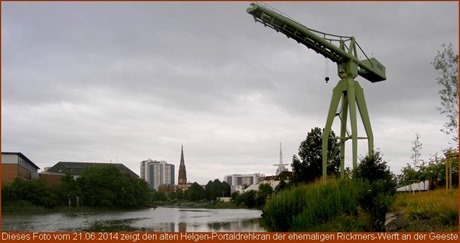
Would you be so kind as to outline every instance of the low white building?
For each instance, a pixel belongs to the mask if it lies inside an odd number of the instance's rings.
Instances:
[[[269,184],[274,190],[277,187],[280,182],[281,181],[269,180],[265,180],[257,184],[254,184],[242,190],[240,193],[247,192],[252,190],[257,191],[259,191],[259,186],[262,184]]]
[[[397,188],[397,192],[413,192],[426,191],[430,190],[430,184],[429,180],[425,180],[425,181],[416,182],[409,185],[404,186]]]

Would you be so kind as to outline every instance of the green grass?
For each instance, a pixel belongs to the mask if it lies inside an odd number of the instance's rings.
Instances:
[[[293,220],[292,231],[302,231],[306,229],[313,231],[336,231],[336,227],[341,228],[345,226],[342,223],[338,224],[334,222],[334,219],[338,218],[337,222],[345,222],[345,225],[350,225],[354,224],[354,218],[349,216],[357,216],[357,194],[360,190],[355,187],[350,180],[339,180],[341,181],[332,180],[325,184],[319,183],[313,184],[306,192],[306,206],[299,215],[296,215]]]
[[[325,183],[319,181],[315,183],[300,186],[281,192],[268,201],[263,211],[263,217],[269,229],[273,231],[320,231],[324,232],[329,231],[362,231],[366,230],[368,222],[368,217],[358,208],[358,199],[362,188],[359,182],[354,182],[350,180],[340,180],[330,179]]]
[[[442,189],[434,191],[422,192],[412,194],[410,193],[398,194],[394,203],[393,206],[394,211],[402,211],[404,218],[408,223],[409,225],[406,231],[458,231],[458,204],[459,206],[458,190],[447,190]]]

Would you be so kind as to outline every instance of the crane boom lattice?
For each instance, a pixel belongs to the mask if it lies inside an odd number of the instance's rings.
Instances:
[[[377,82],[386,80],[386,71],[384,66],[374,58],[367,58],[360,61],[358,58],[356,44],[360,48],[364,55],[367,57],[352,36],[342,36],[323,32],[311,29],[274,10],[261,5],[253,3],[247,10],[249,14],[253,15],[256,22],[260,22],[264,25],[284,34],[289,38],[291,38],[331,60],[337,63],[345,63],[349,61],[352,61],[358,65],[358,74],[371,82]],[[333,41],[338,41],[340,44],[340,48],[331,43]],[[348,41],[348,47],[346,44]]]

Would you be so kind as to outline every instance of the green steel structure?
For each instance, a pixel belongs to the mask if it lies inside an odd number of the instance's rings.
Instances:
[[[373,83],[386,80],[385,67],[374,58],[368,58],[353,36],[342,36],[329,34],[311,29],[268,7],[260,4],[252,3],[246,12],[253,16],[256,22],[260,22],[264,25],[284,34],[327,58],[337,63],[338,73],[340,80],[334,89],[325,126],[323,133],[322,156],[323,161],[322,170],[323,178],[326,178],[328,159],[327,157],[328,149],[327,145],[332,124],[335,117],[339,116],[341,123],[340,137],[335,137],[340,143],[341,176],[344,177],[345,146],[345,142],[350,139],[352,140],[352,148],[353,168],[357,167],[357,155],[358,139],[368,139],[368,152],[371,157],[373,154],[374,143],[372,130],[362,87],[355,79],[358,75]],[[358,137],[357,127],[356,108],[358,108],[367,137]],[[347,131],[348,110],[350,115],[351,131],[351,136]],[[358,52],[357,47],[367,57],[363,60],[358,59]],[[341,110],[337,112],[340,101],[341,101]],[[338,46],[331,43],[337,42]]]

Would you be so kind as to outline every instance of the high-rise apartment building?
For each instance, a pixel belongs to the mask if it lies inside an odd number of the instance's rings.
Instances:
[[[149,159],[141,162],[140,171],[140,177],[145,180],[146,180],[152,190],[157,190],[162,185],[175,185],[175,166],[164,161],[158,161]]]

